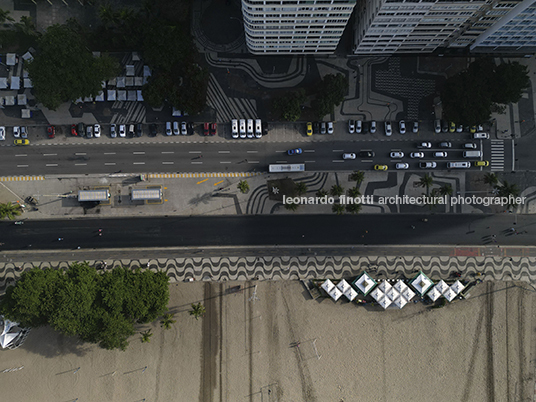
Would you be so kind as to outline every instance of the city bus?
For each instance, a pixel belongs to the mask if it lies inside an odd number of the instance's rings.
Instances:
[[[305,171],[305,164],[270,164],[269,167],[269,172],[278,173],[298,172],[302,172]]]

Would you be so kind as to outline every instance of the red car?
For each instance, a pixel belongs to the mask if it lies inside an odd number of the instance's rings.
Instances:
[[[217,123],[213,123],[211,124],[210,125],[210,135],[214,136],[215,135],[217,134]]]
[[[50,125],[47,128],[47,132],[48,138],[55,138],[55,127]]]
[[[209,123],[204,123],[204,131],[203,131],[205,136],[208,136],[209,134]]]
[[[71,135],[75,136],[79,136],[78,135],[76,128],[76,125],[74,124],[72,125],[71,126]]]

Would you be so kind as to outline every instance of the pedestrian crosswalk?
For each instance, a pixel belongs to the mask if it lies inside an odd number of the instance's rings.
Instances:
[[[491,171],[504,171],[504,140],[491,140],[491,156],[490,161]]]
[[[218,123],[229,122],[233,119],[254,119],[258,118],[256,101],[254,99],[236,98],[229,98],[213,74],[211,74],[208,86],[207,97],[207,104],[216,110],[216,119]]]
[[[0,182],[23,181],[40,181],[45,180],[45,176],[6,176],[4,177],[0,177]]]

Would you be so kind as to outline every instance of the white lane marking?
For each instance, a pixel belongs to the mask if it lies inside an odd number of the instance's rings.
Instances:
[[[174,151],[163,151],[160,153],[165,154],[174,154]]]
[[[104,155],[114,155],[117,153],[113,152],[105,152]]]
[[[200,151],[189,151],[190,154],[199,154],[202,152]]]
[[[79,164],[75,164],[75,166],[85,166],[88,164],[86,163],[77,163]]]
[[[315,161],[305,161],[305,163],[315,163]]]
[[[116,165],[116,163],[105,163],[104,162],[105,166],[109,166]]]
[[[254,150],[250,150],[252,151],[248,150],[247,153],[258,153],[258,151]],[[284,152],[283,150],[282,152]]]
[[[196,162],[192,161],[191,164],[201,164],[204,162]]]
[[[286,161],[276,161],[276,163],[281,163],[285,164],[288,162]]]
[[[332,160],[332,162],[337,163],[342,163],[345,161],[343,160]]]
[[[132,164],[137,165],[143,165],[146,163],[144,162],[135,162]]]
[[[75,153],[76,156],[83,156],[87,154],[88,153]]]
[[[228,154],[231,152],[229,151],[218,151],[218,153],[223,154]]]
[[[309,153],[313,153],[316,151],[314,150],[305,150],[302,152]]]
[[[257,164],[261,162],[258,161],[248,161],[249,164]]]
[[[146,153],[143,151],[139,152],[133,152],[133,155],[143,155]]]
[[[43,154],[43,156],[57,156],[57,154],[55,153],[53,154]]]
[[[232,162],[228,161],[220,161],[220,164],[229,164]]]
[[[27,167],[30,165],[17,165],[18,168],[22,168]]]
[[[343,152],[343,150],[332,150],[332,152]]]
[[[27,157],[27,154],[17,154],[14,156],[19,157]]]
[[[46,164],[46,167],[56,167],[59,165],[57,164]]]
[[[171,165],[175,163],[173,162],[162,162],[162,164],[167,165]]]

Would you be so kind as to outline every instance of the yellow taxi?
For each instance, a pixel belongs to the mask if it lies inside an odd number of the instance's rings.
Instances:
[[[489,166],[489,161],[475,161],[474,164],[475,166],[480,167],[485,167]]]
[[[306,130],[307,136],[312,136],[313,132],[312,124],[311,122],[307,122],[307,132]]]
[[[386,165],[374,165],[374,170],[377,170],[384,171],[388,170],[388,166]]]
[[[29,144],[29,140],[25,139],[16,139],[15,141],[14,139],[14,144],[17,145],[27,145]]]
[[[449,128],[449,132],[453,133],[454,131],[455,133],[456,127],[456,126],[454,122],[450,122]]]
[[[472,134],[476,133],[477,127],[473,125],[473,126],[470,127],[470,133]]]

